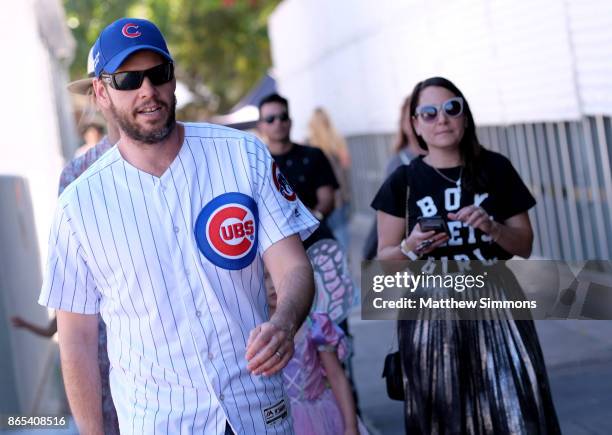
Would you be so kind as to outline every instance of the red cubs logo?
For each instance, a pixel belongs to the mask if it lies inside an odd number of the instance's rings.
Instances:
[[[212,213],[207,224],[206,233],[212,249],[220,255],[226,258],[230,258],[234,259],[242,257],[249,253],[254,243],[254,238],[256,229],[254,216],[250,209],[240,204],[227,204],[220,207]]]
[[[294,201],[298,198],[296,194],[287,180],[282,173],[276,162],[272,162],[272,175],[274,184],[277,189],[286,200],[290,201]]]
[[[227,192],[216,197],[206,204],[197,217],[194,229],[194,233],[199,250],[210,262],[219,267],[230,270],[238,270],[249,266],[256,257],[258,242],[258,207],[252,197],[239,192]]]
[[[139,26],[135,24],[131,23],[130,23],[123,25],[122,31],[122,35],[128,38],[135,38],[140,36],[143,34],[139,31],[138,30]]]

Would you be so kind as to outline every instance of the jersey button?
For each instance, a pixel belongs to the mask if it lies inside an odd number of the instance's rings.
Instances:
[[[179,228],[176,226],[174,226],[174,232],[178,234],[179,232]]]
[[[201,311],[197,310],[199,311],[195,311],[197,312],[195,313],[198,318],[201,317],[201,313],[202,315]]]
[[[208,353],[208,357],[211,361],[214,357],[214,354],[211,352],[212,353]]]
[[[224,400],[224,395],[222,394],[219,395],[219,400],[222,401]]]

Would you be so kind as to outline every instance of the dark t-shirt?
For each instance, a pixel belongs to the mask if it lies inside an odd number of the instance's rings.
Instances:
[[[328,159],[320,149],[308,146],[294,144],[288,153],[280,155],[272,155],[275,161],[289,182],[300,199],[309,209],[313,209],[317,203],[316,191],[320,187],[328,185],[333,187],[335,191],[339,186],[330,163]]]
[[[316,192],[319,187],[326,186],[331,186],[335,191],[339,186],[330,163],[328,159],[320,149],[308,146],[294,144],[289,152],[281,155],[273,155],[273,158],[299,198],[309,209],[313,209],[317,203],[317,199]],[[305,241],[305,247],[309,246],[316,241],[325,238],[333,238],[332,233],[323,221],[318,229]]]
[[[416,225],[418,216],[441,216],[447,221],[451,238],[446,245],[434,250],[429,256],[436,258],[446,257],[450,260],[463,259],[467,256],[471,259],[509,259],[511,255],[496,244],[485,234],[458,221],[448,221],[447,212],[457,213],[463,207],[474,204],[481,206],[495,220],[503,223],[506,219],[526,211],[535,205],[535,200],[508,159],[500,154],[483,149],[481,156],[481,167],[488,184],[479,192],[468,191],[443,177],[424,161],[422,156],[415,159],[408,165],[397,168],[386,180],[371,204],[373,208],[404,219],[406,212],[406,196],[407,186],[411,186],[408,207],[410,231]],[[462,172],[460,166],[455,168],[439,169],[445,176],[456,181]]]

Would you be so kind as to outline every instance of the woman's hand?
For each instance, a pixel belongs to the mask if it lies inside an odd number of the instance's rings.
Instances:
[[[419,256],[428,254],[437,248],[445,244],[449,238],[447,234],[442,232],[436,233],[434,230],[425,232],[421,231],[419,223],[413,227],[413,228],[405,243],[407,248]]]
[[[448,213],[447,215],[449,219],[462,222],[476,229],[480,230],[486,234],[494,236],[495,231],[496,233],[496,223],[483,208],[475,205],[471,205],[462,208],[456,213]]]
[[[434,231],[422,232],[418,224],[414,226],[408,237],[404,240],[406,228],[406,223],[405,219],[388,214],[384,212],[377,211],[378,243],[377,260],[406,260],[406,255],[402,252],[401,245],[403,242],[404,250],[412,251],[416,256],[428,254],[448,241],[449,237],[446,233],[437,233]]]
[[[491,219],[487,212],[480,207],[473,205],[462,208],[456,213],[447,213],[449,219],[460,221],[480,230],[491,237],[492,241],[500,246],[508,253],[526,258],[530,257],[533,241],[533,232],[528,213],[523,212],[506,219],[504,222],[497,222]]]

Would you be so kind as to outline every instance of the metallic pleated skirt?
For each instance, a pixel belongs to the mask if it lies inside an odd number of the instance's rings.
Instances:
[[[404,320],[398,322],[398,336],[404,371],[405,393],[405,421],[407,434],[447,435],[452,434],[559,434],[560,430],[552,399],[543,357],[533,320],[514,320],[511,312],[499,310],[482,320],[458,320],[454,318],[433,318],[431,313],[424,313],[424,320]],[[489,285],[489,295],[499,298],[512,299],[517,295],[503,295],[505,288],[517,288],[513,275],[508,272]]]

